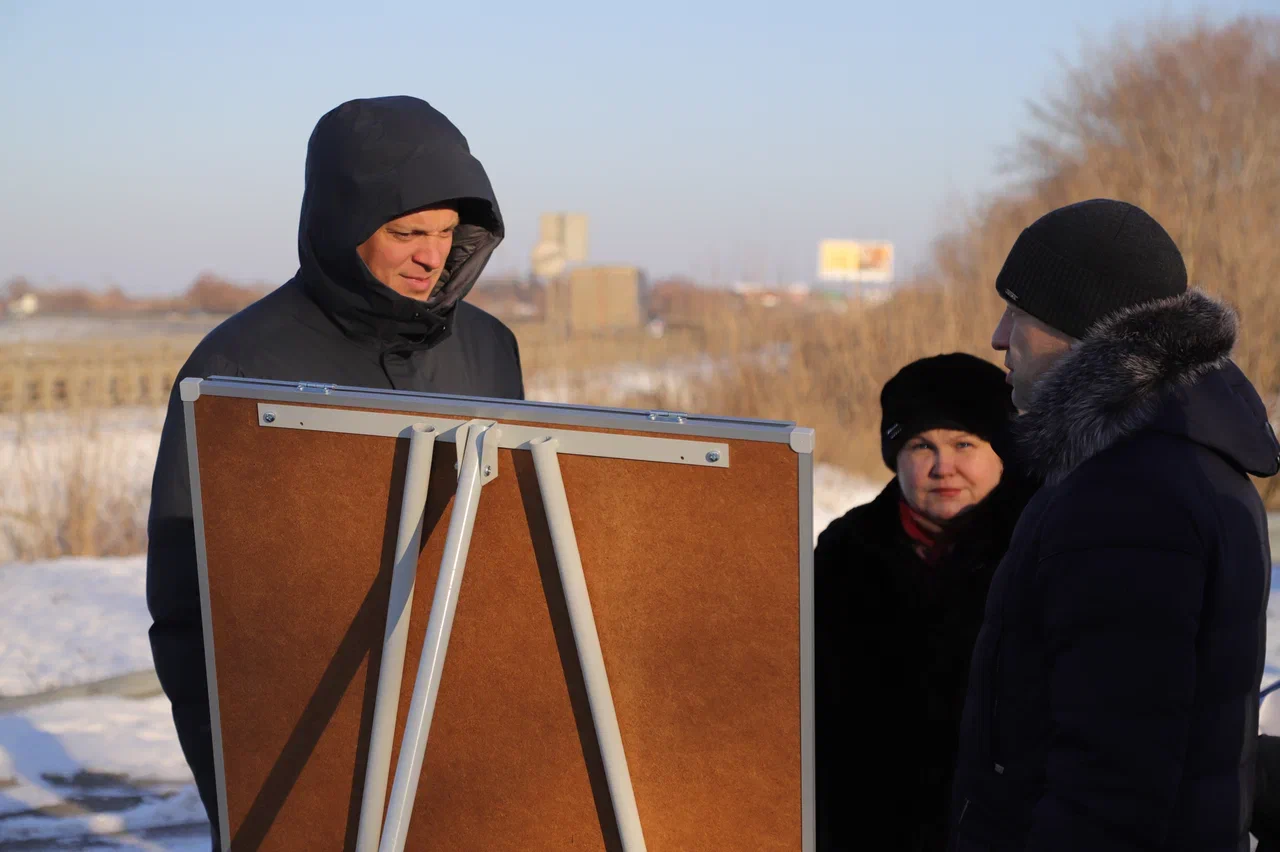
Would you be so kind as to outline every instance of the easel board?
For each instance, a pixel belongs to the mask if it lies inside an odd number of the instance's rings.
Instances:
[[[785,423],[212,377],[183,383],[223,847],[234,851],[354,849],[383,638],[410,426],[426,418],[443,425],[432,461],[392,761],[394,772],[458,482],[448,424],[483,418],[500,424],[515,441],[548,430],[582,452],[560,452],[560,467],[648,851],[813,850],[812,431]],[[621,850],[530,451],[504,444],[496,456],[496,475],[482,490],[405,849],[476,850]],[[620,445],[626,459],[597,454],[600,440]]]

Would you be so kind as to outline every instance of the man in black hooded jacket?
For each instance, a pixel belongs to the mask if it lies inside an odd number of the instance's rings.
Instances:
[[[973,654],[954,789],[953,850],[1244,852],[1248,850],[1270,569],[1266,511],[1249,475],[1274,476],[1280,468],[1280,450],[1260,397],[1231,358],[1239,323],[1232,309],[1189,287],[1182,256],[1166,231],[1140,208],[1110,200],[1093,200],[1052,211],[1026,229],[1015,243],[995,284],[1009,307],[992,340],[1007,356],[1025,459],[1045,485],[1025,509],[990,588],[985,617]]]
[[[180,372],[170,397],[153,479],[147,563],[147,601],[153,621],[150,637],[156,671],[171,705],[181,747],[192,770],[213,829],[214,849],[219,848],[218,816],[187,452],[178,383],[185,377],[233,376],[499,398],[523,399],[523,383],[516,338],[501,322],[463,300],[504,235],[502,218],[486,173],[457,128],[427,103],[411,97],[387,97],[346,102],[320,118],[309,141],[298,240],[300,267],[291,280],[212,330],[194,350]]]

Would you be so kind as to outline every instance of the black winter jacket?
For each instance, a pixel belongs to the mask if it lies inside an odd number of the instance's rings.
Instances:
[[[1280,467],[1280,451],[1259,396],[1230,358],[1238,327],[1233,311],[1193,290],[1180,297],[1122,312],[1100,325],[1047,374],[1018,431],[1028,459],[1046,482],[1024,513],[990,589],[984,623],[974,654],[955,785],[955,852],[985,850],[1118,852],[1122,850],[1247,851],[1254,784],[1259,692],[1270,581],[1269,545],[1264,507],[1247,474],[1273,476]]]
[[[504,233],[501,216],[486,175],[456,128],[426,103],[413,98],[385,98],[344,104],[321,119],[309,143],[299,234],[300,268],[293,279],[213,329],[195,349],[180,372],[170,397],[153,478],[147,561],[147,601],[153,621],[150,637],[156,671],[171,705],[180,744],[192,770],[218,844],[218,815],[187,451],[178,383],[185,377],[234,376],[501,398],[524,398],[516,338],[499,320],[462,301]],[[438,292],[428,304],[402,297],[372,277],[354,249],[385,222],[425,205],[461,198],[461,220]]]
[[[1256,782],[1256,793],[1250,830],[1258,842],[1255,852],[1280,852],[1280,736],[1260,735],[1258,739]]]
[[[951,780],[971,652],[981,621],[988,586],[1030,490],[1010,473],[952,532],[953,550],[937,564],[928,565],[917,553],[900,520],[901,490],[894,479],[872,503],[857,507],[835,521],[820,535],[815,553],[816,726],[818,851],[877,849],[887,852],[940,852],[945,848]]]

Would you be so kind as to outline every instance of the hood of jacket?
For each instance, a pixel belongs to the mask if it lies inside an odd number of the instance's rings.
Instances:
[[[471,153],[465,136],[442,114],[421,99],[405,96],[351,100],[326,113],[318,122],[309,140],[298,239],[300,267],[298,276],[305,291],[347,335],[386,351],[409,351],[432,347],[448,336],[455,307],[474,284],[505,233],[501,214],[485,169]],[[436,292],[425,303],[402,296],[373,277],[357,253],[357,247],[389,220],[443,201],[458,201],[460,222]]]
[[[1146,429],[1180,436],[1216,451],[1240,469],[1256,476],[1274,476],[1280,469],[1280,447],[1261,398],[1231,358],[1239,330],[1235,310],[1195,289],[1178,296],[1145,304],[1115,313],[1099,323],[1041,378],[1029,410],[1017,422],[1018,441],[1024,461],[1033,472],[1049,484],[1060,482],[1081,464],[1128,437]]]

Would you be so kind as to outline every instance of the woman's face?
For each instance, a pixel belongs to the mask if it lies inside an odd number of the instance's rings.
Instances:
[[[910,506],[930,520],[940,524],[950,520],[966,509],[982,501],[999,483],[1003,470],[1003,462],[988,443],[970,433],[944,429],[933,429],[915,436],[904,445],[898,456],[898,479],[904,496]]]

